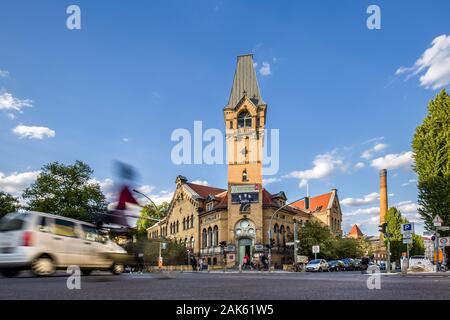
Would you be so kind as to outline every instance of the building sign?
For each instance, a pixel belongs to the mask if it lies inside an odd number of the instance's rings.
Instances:
[[[260,244],[256,244],[258,245],[255,245],[255,251],[263,251],[264,249],[264,245]]]
[[[235,260],[235,254],[227,254],[227,261],[232,262],[236,261]]]
[[[255,203],[259,202],[259,192],[251,192],[247,193],[238,193],[232,194],[232,203],[237,204]]]
[[[236,249],[234,245],[228,245],[225,249],[226,252],[235,252]]]
[[[259,193],[259,185],[255,184],[251,184],[249,185],[232,185],[231,188],[231,193],[233,194],[248,193],[252,193],[256,192]]]

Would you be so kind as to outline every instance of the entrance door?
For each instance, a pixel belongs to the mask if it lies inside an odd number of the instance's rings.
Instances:
[[[238,258],[237,263],[242,265],[244,256],[247,255],[252,259],[252,240],[247,238],[243,238],[238,240]]]

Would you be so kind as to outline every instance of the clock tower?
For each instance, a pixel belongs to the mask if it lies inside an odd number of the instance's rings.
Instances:
[[[228,226],[230,242],[236,243],[237,247],[242,247],[239,242],[245,243],[245,252],[238,253],[238,257],[244,254],[250,253],[248,247],[252,248],[256,244],[263,244],[262,175],[264,131],[265,127],[267,106],[260,94],[252,54],[238,56],[236,70],[228,104],[223,108],[226,134],[228,176]],[[243,232],[247,230],[248,234]]]

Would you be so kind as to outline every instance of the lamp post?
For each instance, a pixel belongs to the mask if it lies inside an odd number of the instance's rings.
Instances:
[[[143,196],[151,202],[149,203],[152,203],[158,213],[160,214],[160,210],[159,209],[152,199],[143,193],[135,189],[133,189],[133,192]],[[162,264],[162,244],[160,241],[159,246],[159,252],[158,265],[161,270]],[[147,217],[147,219],[159,222],[161,222],[162,219],[153,218],[151,217]]]
[[[284,205],[279,208],[272,214],[269,224],[269,228],[268,232],[269,238],[269,272],[271,271],[272,257],[272,247],[271,243],[272,235],[272,224],[274,216],[282,209],[286,207],[291,205],[296,202],[304,199],[306,197],[303,197]]]

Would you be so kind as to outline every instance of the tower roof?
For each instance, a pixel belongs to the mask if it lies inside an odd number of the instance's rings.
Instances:
[[[257,80],[256,73],[254,68],[253,55],[251,54],[247,54],[245,55],[241,55],[237,57],[237,65],[228,104],[225,108],[234,108],[245,95],[257,106],[261,104],[265,104],[261,97]]]
[[[349,233],[348,234],[349,237],[358,238],[363,236],[364,235],[358,226],[359,225],[354,224],[351,229]]]

